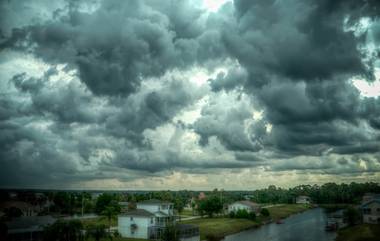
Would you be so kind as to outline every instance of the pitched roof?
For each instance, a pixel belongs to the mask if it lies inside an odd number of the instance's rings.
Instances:
[[[243,200],[245,201],[238,201],[232,204],[238,203],[239,204],[240,204],[252,207],[259,207],[260,205],[256,203],[249,201]]]
[[[374,202],[376,202],[380,204],[380,199],[373,199],[371,200],[370,200],[366,202],[361,205],[362,208]]]
[[[154,216],[154,214],[146,210],[142,209],[134,209],[136,210],[131,210],[120,215],[118,216],[136,216],[149,217]]]
[[[169,215],[161,211],[156,212],[155,213],[154,212],[155,216],[161,217],[165,217],[169,216]]]
[[[172,204],[171,202],[163,201],[156,199],[149,199],[151,200],[147,200],[136,203],[139,205],[144,205],[159,204]]]
[[[27,231],[38,231],[43,229],[43,227],[52,224],[57,220],[51,216],[21,216],[23,217],[13,218],[10,222],[6,222],[7,228],[8,226],[9,233],[15,233]]]

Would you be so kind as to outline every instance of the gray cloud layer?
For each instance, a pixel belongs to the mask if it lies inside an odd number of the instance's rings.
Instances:
[[[260,168],[271,171],[300,170],[307,172],[314,170],[325,174],[378,173],[380,169],[380,98],[364,97],[352,83],[354,77],[374,81],[379,70],[380,38],[379,2],[374,0],[330,1],[297,0],[285,1],[265,0],[250,1],[236,0],[223,6],[215,13],[208,13],[194,1],[96,1],[92,2],[58,1],[53,3],[41,1],[31,3],[7,1],[0,2],[0,47],[3,53],[0,62],[1,69],[0,122],[0,186],[41,186],[48,180],[52,185],[114,178],[127,181],[145,177],[164,176],[172,170],[201,173],[223,169]],[[23,68],[15,69],[23,57],[36,66],[45,65],[39,74],[33,75]],[[216,74],[203,83],[193,74],[202,71]],[[365,21],[371,24],[362,26]]]

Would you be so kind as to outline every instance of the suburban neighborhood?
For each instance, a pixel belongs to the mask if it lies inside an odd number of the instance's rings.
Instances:
[[[380,225],[380,193],[364,192],[360,199],[356,199],[358,203],[336,204],[322,202],[307,195],[288,196],[288,203],[273,199],[281,196],[272,196],[272,202],[262,202],[268,200],[266,195],[279,195],[283,190],[270,187],[266,189],[250,192],[230,192],[216,189],[211,192],[196,192],[192,191],[180,192],[130,192],[102,193],[95,195],[80,192],[36,193],[28,191],[16,192],[2,191],[2,200],[0,204],[0,211],[3,228],[3,240],[44,240],[44,235],[55,226],[69,224],[77,227],[79,236],[90,237],[94,233],[104,238],[110,235],[121,240],[171,240],[192,241],[211,240],[235,233],[248,228],[254,228],[272,223],[279,226],[285,224],[288,216],[314,209],[325,209],[326,219],[324,224],[326,232],[346,232],[352,227],[359,227],[363,225]],[[305,193],[310,192],[302,186],[298,192]],[[222,228],[226,223],[231,223],[229,228]],[[74,207],[66,206],[71,202],[76,203]],[[170,198],[174,193],[177,198]],[[178,198],[180,193],[184,199]],[[72,200],[67,203],[63,200]],[[211,229],[210,222],[214,225]]]

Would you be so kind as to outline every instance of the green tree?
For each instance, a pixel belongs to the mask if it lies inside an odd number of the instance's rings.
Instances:
[[[60,220],[49,226],[47,226],[44,230],[43,240],[46,241],[83,241],[83,235],[82,231],[83,227],[82,223],[78,220],[75,220],[67,221]]]
[[[174,208],[180,213],[183,211],[184,207],[184,203],[181,198],[177,197],[174,201]]]
[[[86,238],[87,240],[90,236],[91,237],[95,239],[95,241],[99,241],[102,237],[103,238],[107,237],[106,226],[103,224],[92,224],[91,226],[90,224],[86,230]]]
[[[353,207],[349,207],[344,211],[344,215],[347,220],[348,224],[352,226],[353,225],[355,225],[358,221],[360,217],[359,211],[355,208]]]
[[[268,209],[267,208],[263,208],[260,210],[260,214],[265,217],[271,216],[270,215],[270,213]]]
[[[214,214],[219,213],[222,211],[223,207],[223,205],[219,197],[215,196],[209,196],[209,197],[205,199],[200,201],[198,204],[198,208],[201,214],[204,213],[206,213],[209,217],[213,217]]]
[[[248,214],[247,210],[243,209],[238,209],[240,210],[237,210],[235,217],[238,218],[249,218],[249,212]]]
[[[120,212],[120,208],[119,210],[113,205],[112,205],[105,207],[105,208],[101,214],[105,216],[107,218],[109,225],[109,231],[110,233],[111,226],[111,222],[114,217],[115,219],[115,216]]]
[[[110,206],[114,206],[115,209],[119,212],[120,212],[120,207],[118,204],[118,197],[114,195],[106,193],[102,193],[97,199],[95,206],[95,212],[98,214],[100,214],[104,211],[106,207]]]

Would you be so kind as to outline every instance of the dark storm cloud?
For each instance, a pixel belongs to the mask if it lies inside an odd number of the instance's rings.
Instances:
[[[138,89],[143,78],[163,75],[169,69],[186,67],[198,61],[202,62],[208,59],[220,56],[222,51],[222,46],[218,44],[220,36],[217,31],[211,29],[206,31],[200,22],[201,10],[194,8],[186,1],[173,1],[162,5],[158,2],[128,1],[103,1],[98,9],[92,13],[86,13],[75,7],[69,7],[67,15],[58,16],[53,20],[38,25],[30,26],[15,30],[9,39],[3,43],[3,47],[24,45],[25,41],[32,48],[34,54],[48,62],[65,63],[78,67],[80,78],[93,93],[103,95],[129,95]]]
[[[49,65],[49,69],[38,77],[31,76],[22,69],[10,79],[1,79],[0,112],[0,159],[3,167],[0,171],[1,186],[42,185],[46,180],[51,183],[112,178],[131,180],[143,175],[154,176],[171,169],[192,171],[197,170],[228,169],[261,166],[274,171],[296,170],[335,174],[379,171],[378,159],[380,136],[380,98],[363,97],[351,82],[351,78],[363,78],[372,82],[379,54],[378,46],[380,42],[379,1],[371,0],[328,1],[296,0],[285,1],[265,0],[236,0],[223,6],[217,13],[206,13],[190,1],[113,1],[93,2],[70,1],[55,3],[40,1],[29,3],[6,1],[0,2],[0,49],[30,55]],[[192,83],[193,74],[185,71],[201,68],[217,73],[200,87]],[[196,111],[200,110],[200,117],[190,124],[174,119],[186,111]],[[357,31],[364,16],[372,23],[366,30]],[[367,47],[369,41],[376,46],[373,51]]]
[[[358,91],[350,82],[351,76],[362,76],[370,81],[373,77],[373,57],[364,60],[367,53],[362,51],[367,37],[366,32],[359,37],[352,31],[348,31],[349,26],[356,26],[361,17],[369,17],[376,21],[378,17],[379,2],[375,1],[243,1],[234,1],[236,9],[236,22],[232,22],[224,28],[223,38],[227,51],[238,59],[248,72],[248,80],[242,81],[236,76],[234,82],[220,76],[211,82],[214,91],[229,90],[239,85],[244,87],[244,91],[250,95],[258,108],[264,110],[265,121],[273,125],[272,132],[263,136],[262,145],[272,147],[292,155],[306,154],[311,155],[320,155],[331,147],[346,152],[378,152],[378,148],[373,148],[373,143],[379,144],[378,122],[379,118],[378,99],[361,97]],[[231,145],[225,143],[231,150]],[[356,147],[360,142],[361,148]]]

